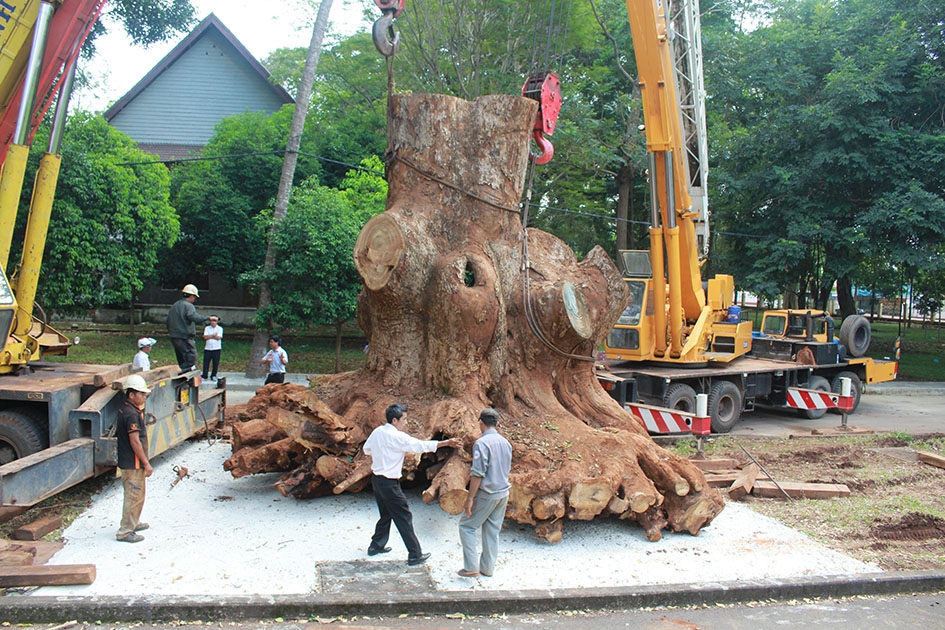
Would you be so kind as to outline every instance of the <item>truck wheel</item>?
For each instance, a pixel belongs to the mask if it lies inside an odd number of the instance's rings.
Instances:
[[[850,356],[857,357],[861,357],[865,355],[871,343],[871,329],[869,320],[865,317],[861,315],[850,315],[844,319],[841,325],[838,337],[841,344],[845,346]]]
[[[48,438],[45,431],[27,414],[12,410],[2,410],[0,414],[0,465],[6,464],[23,457],[40,451],[47,447]]]
[[[853,397],[853,409],[847,413],[855,412],[859,404],[862,391],[862,383],[860,379],[855,373],[849,371],[845,371],[837,374],[833,379],[831,385],[831,391],[835,393],[841,393],[841,378],[849,378],[851,382],[851,394]],[[842,412],[838,409],[834,409],[833,412],[839,414]]]
[[[735,384],[729,381],[719,381],[712,386],[708,399],[708,412],[711,418],[711,430],[716,433],[727,433],[732,429],[739,419],[741,414],[743,401],[741,392]]]
[[[688,413],[695,413],[696,409],[696,391],[690,386],[683,383],[675,383],[669,386],[663,401],[663,406],[667,408],[682,411]]]
[[[807,389],[823,392],[832,392],[831,387],[826,378],[816,375],[812,375],[809,379],[805,387]],[[819,409],[799,410],[800,416],[809,419],[818,419],[822,417],[826,414],[827,408]]]

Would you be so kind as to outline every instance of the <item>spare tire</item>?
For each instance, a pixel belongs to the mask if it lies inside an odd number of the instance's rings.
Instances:
[[[850,315],[844,319],[841,325],[839,333],[839,340],[842,345],[845,346],[850,356],[857,357],[861,357],[865,355],[871,343],[871,327],[868,319],[861,315]]]

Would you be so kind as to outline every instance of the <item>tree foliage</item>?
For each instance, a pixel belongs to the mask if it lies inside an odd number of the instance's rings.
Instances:
[[[287,105],[274,114],[249,113],[224,119],[217,126],[213,137],[201,153],[201,159],[177,165],[172,174],[172,200],[181,217],[181,239],[165,257],[163,282],[174,285],[180,284],[196,273],[217,272],[235,285],[239,274],[261,263],[265,250],[265,235],[256,221],[257,215],[272,204],[276,193],[292,107]],[[306,157],[300,159],[299,176],[304,178],[319,170],[318,161]]]
[[[945,84],[945,68],[941,54],[942,15],[928,2],[849,0],[777,0],[770,3],[770,23],[733,37],[731,57],[715,64],[725,79],[711,83],[717,92],[712,104],[723,109],[714,128],[718,159],[714,177],[719,184],[715,214],[718,224],[736,233],[714,250],[718,261],[750,289],[763,294],[797,291],[802,307],[806,299],[821,306],[832,283],[839,278],[847,288],[867,257],[883,256],[889,265],[911,265],[930,260],[931,247],[945,236],[943,149],[945,122],[940,95]],[[849,292],[840,296],[845,316],[853,310]]]
[[[67,123],[61,147],[62,163],[45,250],[37,297],[46,308],[61,312],[74,312],[106,306],[127,306],[156,268],[160,249],[172,245],[178,236],[179,224],[175,210],[169,203],[169,176],[165,165],[149,163],[149,156],[138,149],[132,140],[97,116],[77,113]],[[42,150],[48,139],[48,127],[38,132],[27,173],[27,181],[32,181]],[[18,227],[14,240],[14,247],[21,247],[27,212],[27,197],[18,214]]]
[[[314,176],[295,187],[286,216],[275,229],[274,240],[279,266],[266,273],[261,267],[243,274],[242,282],[254,286],[267,281],[272,292],[272,304],[255,315],[260,327],[274,321],[278,326],[304,329],[317,326],[338,324],[354,319],[361,282],[352,258],[355,241],[362,226],[370,217],[384,209],[387,187],[382,177],[380,160],[376,157],[363,161],[363,169],[350,172],[339,189],[320,185]],[[272,214],[267,212],[263,218],[267,220]]]
[[[147,46],[155,43],[165,41],[175,34],[181,32],[185,32],[195,23],[195,9],[189,0],[111,0],[109,14],[121,23],[128,35],[135,44]],[[105,32],[104,27],[99,23],[90,39]]]

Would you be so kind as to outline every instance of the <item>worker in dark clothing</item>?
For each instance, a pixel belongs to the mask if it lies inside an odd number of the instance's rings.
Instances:
[[[197,353],[195,340],[197,324],[206,325],[210,318],[197,313],[194,303],[199,296],[197,288],[192,284],[188,284],[182,288],[182,297],[171,306],[167,318],[167,324],[168,334],[175,351],[177,362],[182,372],[186,372],[196,370]]]
[[[122,480],[124,495],[121,523],[115,538],[120,541],[134,543],[145,539],[138,532],[149,528],[148,524],[140,521],[146,493],[146,479],[153,473],[148,454],[148,440],[144,414],[144,409],[150,390],[142,376],[134,374],[127,377],[123,383],[126,396],[125,402],[120,409],[116,423],[117,453],[117,462]]]

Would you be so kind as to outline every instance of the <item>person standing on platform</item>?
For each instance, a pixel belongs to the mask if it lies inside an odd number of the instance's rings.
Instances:
[[[195,325],[206,325],[210,319],[197,313],[194,303],[199,296],[197,288],[192,284],[186,284],[182,290],[182,297],[172,305],[168,313],[167,320],[168,335],[174,348],[177,361],[182,373],[196,370],[197,353],[195,340],[196,332]]]

